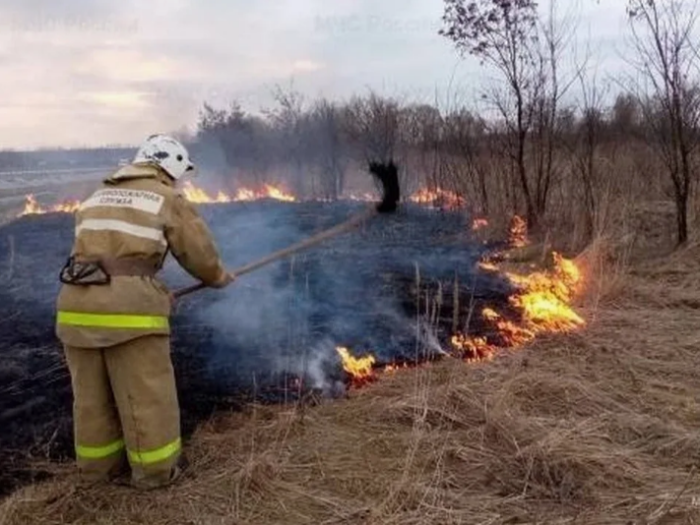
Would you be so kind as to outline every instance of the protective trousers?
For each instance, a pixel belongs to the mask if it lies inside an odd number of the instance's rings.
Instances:
[[[132,486],[145,489],[167,485],[170,481],[181,452],[179,407],[173,368],[170,357],[170,338],[162,335],[148,335],[104,349],[64,347],[72,382],[74,401],[73,409],[76,457],[82,479],[88,483],[109,479],[121,473],[128,462],[131,468]]]

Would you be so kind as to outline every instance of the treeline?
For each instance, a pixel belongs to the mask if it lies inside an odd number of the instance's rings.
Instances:
[[[297,93],[277,92],[277,106],[261,115],[247,113],[235,102],[229,109],[216,109],[206,104],[201,114],[193,150],[205,168],[238,184],[283,183],[298,196],[338,199],[370,179],[365,172],[366,161],[395,159],[400,165],[403,187],[407,194],[424,187],[451,191],[464,198],[475,214],[527,214],[516,159],[510,153],[511,132],[503,121],[485,119],[476,112],[463,108],[447,111],[433,105],[409,103],[372,94],[342,103],[322,99],[307,102]],[[545,143],[543,123],[534,126],[524,152],[524,161],[531,174],[540,217],[545,217],[551,204],[560,209],[568,209],[583,218],[586,230],[592,235],[603,205],[609,205],[611,187],[623,181],[621,169],[643,181],[659,189],[661,181],[640,163],[649,129],[645,125],[643,102],[633,94],[625,93],[617,96],[609,107],[582,107],[574,105],[560,108]],[[566,203],[570,201],[577,203],[574,211]]]

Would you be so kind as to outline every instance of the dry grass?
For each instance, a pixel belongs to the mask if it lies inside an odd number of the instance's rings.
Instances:
[[[584,300],[585,315],[592,323],[581,333],[542,339],[527,348],[483,364],[472,365],[453,360],[395,373],[345,399],[312,408],[251,406],[246,414],[222,414],[201,427],[187,447],[192,468],[177,486],[145,495],[120,487],[74,488],[74,475],[67,467],[55,481],[22,490],[0,504],[0,525],[35,524],[314,524],[511,524],[522,523],[663,524],[700,523],[700,375],[698,322],[700,307],[700,247],[694,246],[662,258],[639,260],[630,268],[610,265],[612,261],[626,261],[601,238],[580,257],[589,278],[589,293]]]

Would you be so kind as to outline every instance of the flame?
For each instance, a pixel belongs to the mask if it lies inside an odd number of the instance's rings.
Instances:
[[[568,333],[585,325],[584,319],[574,310],[572,304],[584,285],[582,272],[573,260],[567,259],[557,252],[552,252],[552,268],[524,274],[505,271],[487,257],[478,263],[478,268],[483,271],[500,273],[517,289],[508,299],[508,305],[502,313],[491,307],[484,307],[479,314],[484,335],[472,336],[461,333],[453,334],[450,339],[451,346],[458,356],[468,362],[475,362],[493,359],[500,348],[517,348],[534,340],[538,335],[548,333]],[[359,359],[351,356],[347,348],[337,348],[343,361],[343,368],[351,375],[354,386],[362,385],[374,379],[376,359],[371,354]],[[529,244],[526,222],[516,215],[511,221],[509,232],[509,245],[521,247]],[[409,365],[390,363],[383,366],[383,373],[393,373]],[[481,226],[489,223],[484,219],[477,219],[474,224]],[[498,259],[501,254],[496,253],[491,256]]]
[[[197,203],[221,203],[251,201],[268,198],[282,201],[291,202],[297,201],[295,197],[274,186],[266,184],[259,190],[255,190],[247,188],[241,188],[233,195],[229,195],[219,190],[216,195],[211,195],[203,189],[196,186],[190,181],[186,181],[183,187],[183,193],[190,202]]]
[[[79,201],[68,201],[56,204],[48,208],[42,207],[36,200],[33,194],[30,194],[25,197],[25,203],[23,211],[18,215],[21,216],[36,214],[57,213],[74,213],[79,209],[80,203]]]
[[[351,377],[354,384],[362,384],[372,380],[374,376],[373,368],[376,362],[376,360],[374,356],[370,354],[360,358],[357,358],[351,355],[349,350],[344,347],[337,347],[336,349],[341,358],[343,368]]]
[[[233,195],[229,195],[222,191],[218,191],[215,195],[211,195],[205,190],[194,185],[191,181],[187,181],[183,186],[182,192],[189,201],[195,203],[221,203],[251,201],[268,198],[281,201],[292,202],[296,201],[295,197],[279,188],[271,185],[265,184],[258,190],[244,188],[240,189]],[[23,211],[18,216],[33,214],[43,214],[53,212],[73,213],[79,209],[80,201],[68,201],[54,205],[49,208],[43,208],[36,200],[33,194],[25,196],[25,203]]]
[[[529,244],[527,226],[527,224],[520,216],[516,215],[512,219],[509,228],[509,236],[508,241],[511,247],[518,248],[523,247]]]
[[[264,192],[263,197],[268,197],[277,200],[288,202],[293,202],[297,199],[292,195],[286,193],[278,188],[265,184],[264,188]]]
[[[420,204],[425,204],[446,209],[457,209],[463,207],[465,203],[465,199],[454,192],[437,188],[433,190],[425,188],[419,190],[410,196],[410,201]]]
[[[526,292],[511,297],[511,303],[518,308],[522,309],[525,319],[534,327],[542,327],[539,329],[554,332],[568,332],[584,324],[584,320],[571,308],[570,303],[580,290],[581,280],[581,272],[574,262],[563,257],[555,251],[553,255],[554,261],[554,270],[550,272],[536,272],[528,276],[509,275],[512,282],[521,286]]]
[[[473,361],[485,358],[489,358],[495,354],[497,347],[494,345],[488,343],[486,337],[471,337],[460,334],[452,335],[451,342],[452,346],[468,361]]]
[[[502,314],[491,308],[484,308],[481,312],[481,317],[484,324],[494,330],[504,346],[516,347],[528,343],[540,334],[547,333],[568,333],[585,325],[583,318],[575,312],[571,304],[581,289],[583,280],[581,272],[575,262],[553,252],[553,269],[534,272],[527,275],[504,272],[505,277],[519,289],[509,300],[510,306],[518,313],[519,319],[515,320],[506,319]],[[467,358],[481,358],[495,353],[495,347],[482,337],[471,337],[458,334],[453,336],[451,342],[454,349]],[[491,263],[480,263],[479,267],[487,269],[498,269]]]
[[[203,189],[195,186],[190,181],[186,181],[183,187],[182,192],[189,201],[194,203],[229,202],[231,199],[223,192],[219,191],[216,196],[212,197]]]

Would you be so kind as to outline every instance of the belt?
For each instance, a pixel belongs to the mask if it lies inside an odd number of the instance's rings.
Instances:
[[[132,257],[125,257],[116,259],[105,258],[99,259],[99,263],[107,274],[111,276],[145,276],[152,277],[156,275],[159,270],[152,262],[142,258]]]

